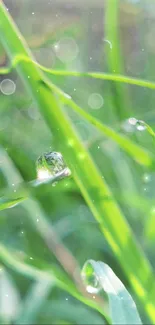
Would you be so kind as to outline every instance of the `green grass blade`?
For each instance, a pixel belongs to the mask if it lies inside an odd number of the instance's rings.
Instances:
[[[143,87],[151,89],[155,89],[155,82],[150,81],[137,78],[130,77],[120,74],[115,74],[95,72],[83,72],[63,70],[56,70],[47,68],[40,64],[35,60],[32,58],[27,57],[23,55],[19,55],[17,54],[11,62],[11,65],[7,67],[1,68],[0,69],[0,75],[5,75],[11,72],[13,68],[17,68],[20,62],[32,62],[39,68],[43,71],[49,74],[57,76],[76,77],[85,77],[97,79],[122,83]]]
[[[134,325],[137,324],[141,325],[142,323],[139,316],[136,306],[131,296],[126,289],[123,284],[108,265],[104,263],[99,261],[97,262],[93,260],[88,260],[85,264],[82,271],[83,277],[86,282],[86,284],[89,288],[90,292],[94,289],[99,290],[103,289],[107,293],[109,300],[110,311],[112,322],[112,324],[121,324],[126,325],[130,324]]]
[[[114,199],[108,186],[100,174],[94,163],[75,132],[70,122],[47,85],[45,77],[33,63],[20,62],[17,69],[23,81],[35,99],[41,112],[50,128],[54,134],[58,147],[63,154],[65,159],[73,174],[73,176],[94,216],[98,222],[104,235],[116,256],[130,283],[141,303],[150,320],[154,321],[155,308],[154,306],[155,296],[154,280],[150,265],[138,246],[130,229],[120,209]],[[11,59],[15,57],[18,53],[26,56],[31,57],[29,50],[27,50],[25,42],[11,19],[9,14],[2,3],[0,3],[0,34],[3,44]],[[152,290],[147,292],[149,284]]]

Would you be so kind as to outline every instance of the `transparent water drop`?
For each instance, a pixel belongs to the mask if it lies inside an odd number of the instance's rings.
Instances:
[[[133,117],[132,117],[128,119],[128,121],[130,124],[135,126],[137,122],[137,119]]]
[[[144,131],[146,128],[144,121],[140,120],[137,120],[136,125],[137,130],[140,131]]]
[[[44,155],[39,156],[36,162],[37,178],[40,180],[44,180],[52,177],[57,175],[62,172],[64,177],[67,176],[69,176],[71,173],[70,169],[67,167],[64,161],[62,154],[59,152],[51,152],[47,153],[42,154]]]
[[[93,269],[90,263],[86,263],[83,268],[82,271],[81,276],[82,274],[82,278],[86,287],[87,292],[91,293],[92,294],[96,294],[101,290],[101,286],[98,279],[95,274]]]
[[[4,79],[0,84],[0,89],[3,94],[7,95],[11,95],[15,92],[16,88],[16,86],[14,82],[10,79]]]

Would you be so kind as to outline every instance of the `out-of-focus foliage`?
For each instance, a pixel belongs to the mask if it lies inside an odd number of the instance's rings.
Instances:
[[[14,20],[27,42],[36,60],[46,67],[53,69],[115,73],[121,73],[133,77],[155,81],[154,56],[155,52],[154,41],[154,26],[155,4],[151,1],[143,0],[139,1],[123,0],[118,2],[118,12],[111,14],[115,0],[97,1],[42,1],[6,0],[5,3]],[[86,147],[90,152],[95,162],[121,208],[138,242],[154,269],[155,214],[154,195],[155,175],[152,169],[139,165],[113,141],[77,114],[66,104],[65,109]],[[43,152],[57,151],[54,135],[50,132],[35,103],[25,89],[18,74],[13,70],[9,75],[0,75],[0,139],[5,155],[0,154],[0,186],[1,196],[6,195],[8,183],[12,185],[12,191],[16,196],[16,185],[23,180],[28,182],[36,178],[35,161]],[[154,141],[144,124],[136,124],[134,119],[143,120],[154,129],[155,125],[154,100],[154,90],[108,81],[70,76],[57,76],[47,74],[49,78],[87,112],[116,131],[121,133],[154,155]],[[70,293],[64,290],[52,280],[39,278],[38,274],[26,278],[22,271],[17,273],[18,266],[6,265],[3,258],[0,279],[3,283],[2,290],[3,299],[0,308],[0,317],[3,323],[8,323],[15,319],[17,324],[25,323],[56,324],[105,324],[105,319],[97,311],[83,304]],[[76,259],[81,268],[88,259],[101,260],[108,264],[136,299],[115,254],[111,250],[91,212],[73,181],[69,180],[65,183],[61,182],[54,187],[49,184],[42,186],[35,194],[45,212],[49,223],[54,228],[55,232]],[[27,217],[30,212],[22,203],[0,212],[0,242],[7,251],[11,251],[21,261],[31,265],[33,274],[33,267],[42,270],[55,266],[60,267],[55,257],[49,250],[39,234],[36,226]],[[0,63],[1,67],[9,63],[6,51],[0,46]],[[142,320],[147,323],[147,316],[140,304],[136,301]],[[109,314],[107,297],[103,295],[105,313]],[[14,164],[15,174],[10,167],[10,156]],[[151,296],[152,285],[148,284],[148,292]],[[36,213],[34,208],[32,204],[32,214]],[[39,224],[39,214],[36,218]]]

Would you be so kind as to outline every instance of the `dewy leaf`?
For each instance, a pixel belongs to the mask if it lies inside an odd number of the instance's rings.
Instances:
[[[141,320],[138,313],[135,303],[123,284],[108,265],[102,262],[97,262],[93,260],[88,260],[85,264],[83,268],[82,274],[88,291],[93,293],[95,289],[95,293],[103,288],[103,289],[108,295],[109,301],[110,311],[112,322],[112,324],[131,324],[135,325],[142,324]]]

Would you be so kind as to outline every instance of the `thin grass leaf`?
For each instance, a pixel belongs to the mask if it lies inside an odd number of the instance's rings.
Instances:
[[[137,297],[140,300],[144,310],[149,317],[150,321],[154,321],[155,308],[154,306],[155,294],[154,277],[149,263],[143,254],[136,242],[130,228],[126,222],[123,214],[115,201],[109,188],[96,167],[74,130],[70,122],[53,95],[46,83],[46,79],[36,66],[32,63],[21,62],[17,69],[25,84],[35,99],[41,112],[45,119],[49,127],[53,132],[59,149],[64,155],[66,161],[73,174],[73,176],[81,191],[86,201],[93,213],[100,226],[102,232],[112,249],[127,277]],[[15,26],[9,14],[2,3],[0,3],[0,34],[3,44],[11,59],[20,53],[25,56],[31,57],[31,53],[27,49],[24,41],[18,30]],[[148,292],[148,286],[152,289]]]
[[[133,325],[137,324],[141,325],[142,323],[140,318],[135,304],[131,296],[126,289],[123,284],[114,273],[110,267],[106,264],[102,262],[97,262],[93,260],[88,260],[85,264],[82,271],[83,277],[86,283],[87,287],[90,291],[96,288],[96,289],[100,290],[102,288],[107,294],[109,299],[110,311],[112,322],[112,324],[125,325],[129,324],[133,324]]]
[[[57,76],[76,77],[85,77],[103,80],[118,82],[137,86],[151,89],[155,89],[155,83],[151,81],[127,76],[119,74],[113,74],[101,72],[82,72],[66,70],[56,70],[47,68],[40,64],[35,60],[33,58],[29,58],[23,55],[21,55],[17,54],[11,62],[12,63],[8,67],[0,68],[0,75],[4,75],[8,74],[22,62],[27,62],[31,63],[32,62],[41,70],[49,74]]]

